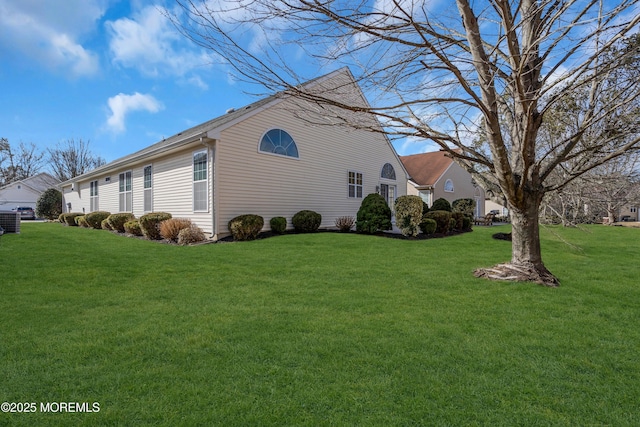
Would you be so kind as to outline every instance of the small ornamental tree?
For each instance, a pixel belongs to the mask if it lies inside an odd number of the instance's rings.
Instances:
[[[407,195],[398,197],[395,203],[395,209],[397,225],[400,229],[403,235],[413,237],[417,236],[420,230],[420,224],[422,220],[423,210],[423,200],[418,196]]]
[[[49,220],[56,220],[62,212],[62,193],[58,190],[54,188],[49,188],[43,192],[36,202],[36,217],[45,218]]]
[[[379,194],[373,193],[366,196],[362,202],[359,210],[357,214],[356,225],[356,231],[359,233],[373,234],[381,230],[389,230],[392,228],[391,219],[391,211],[385,199]]]

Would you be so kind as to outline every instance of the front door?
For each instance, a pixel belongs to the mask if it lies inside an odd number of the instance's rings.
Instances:
[[[380,193],[382,196],[387,202],[393,213],[394,210],[395,196],[395,186],[390,185],[386,184],[381,184],[380,187]]]

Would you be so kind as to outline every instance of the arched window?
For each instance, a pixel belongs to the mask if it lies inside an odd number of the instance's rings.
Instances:
[[[273,129],[264,134],[260,143],[259,150],[261,152],[296,158],[299,158],[297,146],[293,139],[286,131],[279,129]]]
[[[444,187],[444,191],[447,192],[454,192],[454,187],[453,183],[451,179],[447,179],[445,182]]]
[[[396,176],[395,171],[393,167],[390,163],[387,163],[383,166],[381,174],[381,178],[393,180],[396,180]]]

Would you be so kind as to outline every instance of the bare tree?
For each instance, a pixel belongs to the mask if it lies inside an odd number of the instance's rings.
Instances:
[[[15,181],[19,181],[37,174],[41,169],[43,165],[44,153],[40,152],[33,143],[26,144],[22,142],[19,145],[17,150],[13,149],[6,138],[0,138],[0,187]]]
[[[48,149],[49,157],[50,167],[55,177],[62,181],[65,181],[77,176],[83,174],[104,164],[106,160],[92,153],[89,148],[89,141],[70,139],[62,143],[57,144],[56,148]]]
[[[298,0],[197,1],[177,0],[183,13],[170,16],[182,33],[201,46],[211,50],[232,67],[237,78],[256,83],[270,91],[280,91],[317,107],[317,113],[334,125],[343,124],[399,137],[429,139],[445,150],[475,178],[494,198],[507,203],[512,219],[512,255],[509,263],[476,271],[479,276],[500,279],[528,280],[555,287],[559,280],[543,265],[539,238],[539,209],[545,193],[561,189],[587,172],[625,153],[640,142],[637,124],[613,120],[628,106],[635,105],[640,89],[635,80],[616,73],[617,68],[635,52],[622,48],[624,39],[637,31],[640,18],[637,0],[610,2],[602,0],[509,0],[456,1],[457,10],[436,9],[427,1],[395,0],[369,2]],[[300,83],[307,79],[297,74],[292,60],[302,53],[306,61],[315,60],[317,65],[348,64],[361,88],[370,96],[372,106],[339,97],[327,86],[318,91]],[[585,107],[575,126],[551,144],[540,145],[538,135],[546,114],[561,100],[563,91],[586,91]],[[609,96],[601,97],[614,77],[622,79]],[[384,128],[362,118],[363,114],[379,119]],[[562,167],[565,173],[562,182],[553,173]],[[599,133],[599,138],[582,138],[590,132]],[[615,130],[605,123],[616,123]],[[476,144],[478,133],[483,144]]]

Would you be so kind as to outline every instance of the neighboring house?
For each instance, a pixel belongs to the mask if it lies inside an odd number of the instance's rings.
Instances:
[[[368,194],[378,191],[384,194],[391,206],[397,196],[406,194],[407,173],[385,134],[332,125],[312,125],[301,113],[318,105],[301,106],[302,101],[280,93],[258,101],[245,107],[228,111],[225,115],[184,131],[130,155],[123,157],[63,183],[63,194],[66,211],[89,212],[100,210],[112,212],[132,212],[137,218],[145,213],[162,211],[171,213],[174,217],[189,218],[215,239],[228,235],[228,221],[241,214],[258,214],[264,218],[266,231],[271,217],[282,216],[286,218],[290,229],[292,215],[301,210],[314,210],[322,215],[322,228],[333,228],[337,217],[356,215],[363,199]],[[348,69],[344,68],[305,84],[305,88],[324,91],[339,87],[345,96],[358,97],[364,106],[368,104]]]
[[[627,221],[634,222],[638,221],[638,206],[633,206],[627,205],[620,208],[618,216],[618,221]]]
[[[0,189],[0,210],[13,210],[19,207],[30,207],[35,210],[37,200],[44,191],[50,188],[56,188],[60,183],[60,181],[48,173],[39,173],[31,177],[18,181],[13,182],[1,188]]]
[[[459,166],[444,150],[430,152],[400,157],[410,177],[407,186],[407,194],[420,196],[430,207],[436,199],[443,198],[451,202],[458,199],[469,198],[475,200],[476,204],[475,216],[480,217],[484,215],[484,203],[485,195],[483,189],[474,183],[471,174]]]

